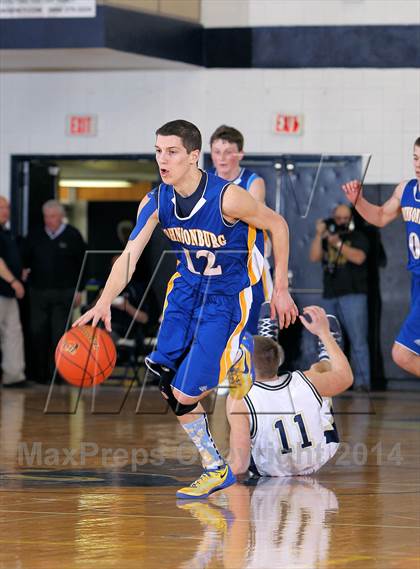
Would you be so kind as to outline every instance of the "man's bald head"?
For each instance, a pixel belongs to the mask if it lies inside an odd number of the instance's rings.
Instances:
[[[349,206],[345,204],[339,204],[335,209],[333,213],[333,217],[336,224],[339,225],[348,225],[350,222],[352,216],[352,212]]]

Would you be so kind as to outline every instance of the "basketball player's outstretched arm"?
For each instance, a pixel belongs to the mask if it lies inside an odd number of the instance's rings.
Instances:
[[[347,358],[336,342],[330,331],[329,324],[325,311],[320,306],[309,306],[304,308],[303,313],[305,315],[299,317],[303,325],[313,334],[317,336],[324,344],[329,357],[329,371],[318,372],[315,365],[311,369],[304,372],[317,389],[321,396],[330,397],[337,395],[350,387],[353,382],[353,374]]]
[[[401,196],[406,183],[405,181],[400,182],[396,187],[392,195],[383,205],[379,206],[370,203],[364,198],[361,183],[357,180],[353,180],[341,186],[346,196],[355,207],[358,212],[365,220],[374,225],[379,227],[383,227],[398,217],[401,211]]]
[[[140,204],[138,212],[137,223],[124,250],[114,264],[101,295],[94,307],[88,311],[75,322],[72,326],[80,326],[88,323],[92,320],[92,325],[96,326],[101,319],[104,322],[106,330],[111,331],[111,314],[110,307],[112,302],[127,285],[131,279],[137,263],[158,222],[157,210],[150,198],[147,195]]]
[[[224,194],[222,206],[222,213],[228,221],[239,219],[252,226],[270,231],[272,238],[272,243],[275,266],[274,290],[271,302],[271,316],[273,320],[278,315],[280,328],[287,327],[297,319],[298,310],[288,291],[289,232],[287,224],[283,217],[252,197],[248,192],[235,185],[230,185]]]
[[[258,201],[266,205],[266,188],[264,180],[261,178],[256,178],[251,184],[248,191],[256,201]],[[268,235],[269,234],[265,234],[264,245],[264,256],[267,258],[271,256],[272,248],[271,241]]]
[[[235,475],[241,474],[248,471],[250,462],[251,452],[250,426],[248,410],[244,401],[235,399],[228,395],[226,402],[226,414],[230,427],[230,435],[228,463]]]

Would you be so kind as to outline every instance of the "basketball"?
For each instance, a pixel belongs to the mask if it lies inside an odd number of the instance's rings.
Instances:
[[[113,371],[116,361],[116,349],[113,341],[108,333],[98,327],[86,326],[72,328],[63,335],[56,348],[55,355],[55,363],[60,376],[72,385],[80,387],[90,387],[102,383]]]

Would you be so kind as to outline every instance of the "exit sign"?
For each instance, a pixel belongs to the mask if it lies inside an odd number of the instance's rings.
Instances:
[[[67,115],[66,120],[66,133],[68,136],[83,137],[96,136],[97,132],[97,115]]]
[[[303,132],[303,115],[295,115],[289,114],[277,113],[275,117],[275,124],[274,129],[276,133],[290,135],[301,135]]]

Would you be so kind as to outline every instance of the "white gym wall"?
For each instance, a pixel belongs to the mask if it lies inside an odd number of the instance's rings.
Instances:
[[[416,69],[249,69],[221,70],[191,68],[180,71],[171,71],[31,72],[2,73],[0,77],[0,193],[8,195],[10,191],[10,157],[14,154],[108,154],[153,152],[154,130],[168,120],[182,117],[193,121],[202,129],[206,150],[210,133],[222,122],[236,126],[245,134],[247,152],[272,153],[337,153],[350,154],[373,153],[373,158],[366,182],[371,183],[393,183],[412,175],[411,154],[413,140],[420,135],[420,71]],[[420,22],[420,3],[416,0],[401,0],[397,3],[386,0],[202,0],[202,22],[207,26],[377,24],[414,24]],[[66,114],[96,113],[98,120],[98,134],[93,138],[70,139],[65,132]],[[274,117],[277,112],[304,115],[304,131],[302,135],[285,137],[274,133]]]
[[[272,153],[340,153],[349,154],[372,153],[373,157],[367,183],[393,183],[412,175],[411,157],[412,143],[419,134],[420,116],[420,74],[418,70],[404,69],[381,70],[367,69],[300,69],[296,70],[215,70],[52,73],[6,73],[1,76],[0,85],[1,113],[0,117],[1,193],[8,195],[10,187],[10,155],[15,154],[108,154],[153,152],[154,132],[163,122],[176,118],[186,118],[196,123],[202,130],[206,144],[210,134],[221,123],[226,122],[237,127],[245,134],[247,152]],[[91,138],[69,138],[65,132],[65,115],[91,113],[98,115],[98,135]],[[274,133],[274,118],[277,111],[304,115],[304,134],[297,137],[285,137]]]

